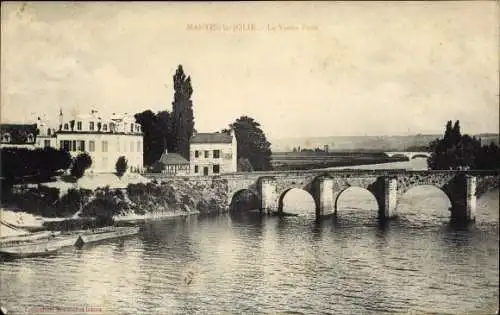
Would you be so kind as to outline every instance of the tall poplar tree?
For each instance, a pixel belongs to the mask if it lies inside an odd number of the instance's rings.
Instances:
[[[175,136],[174,151],[178,153],[187,159],[189,159],[189,149],[190,139],[193,134],[194,126],[194,122],[193,105],[191,99],[190,99],[193,92],[190,77],[185,75],[182,65],[179,65],[177,70],[173,78],[175,94],[174,95],[174,100],[172,104],[173,109],[172,112],[172,125],[173,133]]]

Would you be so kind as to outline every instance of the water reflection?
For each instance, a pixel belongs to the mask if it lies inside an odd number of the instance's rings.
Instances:
[[[106,314],[150,314],[277,313],[287,311],[305,314],[360,314],[407,313],[411,310],[458,314],[476,311],[483,315],[497,309],[498,297],[499,256],[498,191],[484,195],[478,201],[476,224],[460,228],[449,222],[449,211],[443,207],[442,194],[411,193],[397,219],[380,224],[370,198],[365,195],[353,196],[337,215],[318,220],[312,215],[305,214],[295,217],[261,216],[258,211],[237,212],[226,215],[204,217],[198,216],[145,223],[140,235],[121,240],[107,242],[79,250],[66,251],[56,256],[0,263],[0,298],[12,313],[23,313],[28,306],[69,306],[89,304],[102,307]]]

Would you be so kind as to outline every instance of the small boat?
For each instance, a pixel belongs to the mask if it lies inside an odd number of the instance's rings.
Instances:
[[[18,243],[29,242],[44,239],[48,239],[54,236],[60,235],[61,233],[62,232],[44,231],[43,232],[27,233],[27,234],[11,236],[0,237],[0,246],[7,243]]]
[[[94,229],[90,231],[80,234],[76,242],[75,246],[82,246],[85,244],[96,242],[104,240],[116,238],[133,235],[137,234],[139,231],[139,227],[106,227],[104,228]]]
[[[54,236],[53,238],[45,240],[38,240],[30,242],[26,242],[18,244],[14,243],[2,244],[2,247],[0,247],[0,256],[4,258],[11,259],[30,257],[43,256],[53,254],[63,247],[73,246],[76,242],[78,238],[78,233],[73,235],[66,235]]]

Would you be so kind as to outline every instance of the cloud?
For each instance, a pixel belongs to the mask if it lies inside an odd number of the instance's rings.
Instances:
[[[144,5],[130,3],[29,3],[20,14],[21,3],[2,3],[2,120],[28,119],[34,110],[56,117],[60,107],[68,111],[89,111],[92,107],[104,112],[122,111],[133,113],[150,108],[155,111],[170,108],[173,94],[172,76],[179,63],[192,76],[196,127],[200,130],[219,130],[243,113],[255,117],[271,137],[369,134],[419,132],[440,132],[447,119],[461,119],[463,128],[475,132],[498,131],[498,22],[493,3],[443,3],[383,3],[241,4],[148,3]],[[188,23],[254,23],[258,30],[253,32],[208,32],[187,30]],[[265,32],[267,25],[315,25],[318,31]]]

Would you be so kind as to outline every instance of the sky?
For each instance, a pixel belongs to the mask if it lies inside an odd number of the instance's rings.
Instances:
[[[268,138],[374,135],[442,134],[447,120],[460,120],[462,132],[474,134],[499,131],[499,66],[498,1],[459,2],[313,2],[215,3],[51,2],[38,3],[1,2],[1,122],[25,122],[42,115],[56,123],[61,108],[66,118],[95,109],[104,114],[170,110],[174,92],[172,76],[180,63],[192,80],[195,127],[201,133],[221,130],[241,115],[251,116],[260,123]]]

